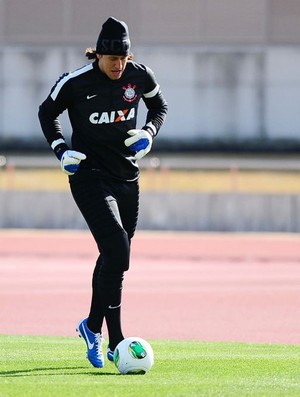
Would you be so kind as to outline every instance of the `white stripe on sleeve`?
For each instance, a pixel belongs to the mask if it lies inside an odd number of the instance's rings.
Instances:
[[[88,64],[78,69],[73,72],[72,72],[61,78],[57,84],[55,88],[51,94],[51,98],[55,101],[60,91],[64,84],[72,78],[76,77],[92,69],[93,69],[93,64]]]
[[[159,91],[160,87],[158,83],[155,88],[151,91],[147,93],[145,93],[142,95],[146,98],[151,98],[155,96]]]

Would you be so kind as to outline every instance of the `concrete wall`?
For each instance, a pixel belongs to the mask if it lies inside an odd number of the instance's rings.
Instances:
[[[232,142],[245,140],[278,139],[289,139],[300,140],[300,114],[299,110],[300,96],[300,48],[273,47],[264,49],[258,47],[247,49],[241,47],[221,48],[208,50],[201,47],[176,47],[136,48],[135,53],[137,60],[146,64],[153,68],[169,103],[169,115],[158,139],[174,141],[181,141],[185,144],[190,141],[200,146],[207,141],[216,141]],[[66,48],[16,47],[0,47],[0,142],[14,141],[18,142],[27,141],[31,144],[45,143],[37,117],[38,106],[46,97],[59,75],[68,70],[73,70],[86,62],[81,49],[70,47]],[[65,114],[61,119],[67,137],[70,133],[70,127]],[[139,119],[141,124],[146,111],[142,106]]]
[[[175,194],[171,193],[145,193],[141,195],[140,212],[138,228],[142,230],[177,230],[223,232],[300,232],[300,196],[292,194],[287,195],[265,194],[243,194],[239,193],[217,194],[193,194],[181,193]],[[86,225],[69,192],[42,192],[2,191],[0,197],[0,228],[55,228],[78,229],[86,228]]]
[[[179,0],[116,0],[112,1],[100,0],[50,0],[0,0],[0,145],[26,142],[33,146],[44,144],[36,114],[38,106],[46,96],[59,75],[68,70],[73,70],[86,62],[83,53],[86,47],[94,45],[103,22],[111,14],[128,22],[136,60],[153,68],[162,87],[170,106],[170,113],[159,139],[170,142],[183,140],[183,145],[189,142],[200,147],[207,142],[224,142],[231,143],[275,139],[299,141],[300,117],[298,106],[300,95],[300,0],[292,0]],[[66,132],[70,130],[66,116],[61,119]],[[144,117],[144,109],[139,117]]]

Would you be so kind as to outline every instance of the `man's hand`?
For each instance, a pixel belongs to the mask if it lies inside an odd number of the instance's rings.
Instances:
[[[71,150],[66,150],[63,154],[61,158],[61,168],[63,172],[69,175],[73,175],[78,169],[81,161],[86,159],[86,155],[80,152],[75,151]]]
[[[124,143],[128,147],[133,151],[136,152],[135,156],[135,159],[139,160],[142,158],[151,150],[153,139],[151,135],[148,131],[139,129],[132,129],[127,132],[130,136],[130,137],[126,139]]]

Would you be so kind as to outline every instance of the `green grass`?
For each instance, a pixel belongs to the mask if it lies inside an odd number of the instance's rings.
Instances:
[[[12,336],[0,335],[0,397],[52,397],[83,396],[119,397],[178,396],[214,396],[218,397],[234,396],[238,397],[249,396],[280,397],[300,395],[300,345],[280,345],[262,344],[193,342],[161,341],[151,341],[155,355],[155,363],[150,372],[145,375],[120,375],[112,363],[106,362],[105,368],[100,370],[92,368],[85,358],[85,344],[78,338]]]

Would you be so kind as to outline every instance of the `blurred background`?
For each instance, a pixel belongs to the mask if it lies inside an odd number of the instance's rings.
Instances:
[[[59,170],[59,165],[42,135],[37,116],[38,106],[45,99],[56,80],[65,71],[74,70],[87,62],[84,52],[87,47],[94,46],[103,22],[112,15],[128,23],[135,61],[144,63],[153,69],[169,104],[168,118],[155,141],[154,149],[141,163],[141,212],[138,228],[160,230],[299,232],[300,228],[300,162],[298,154],[300,147],[300,0],[294,0],[118,0],[50,0],[0,0],[0,227],[53,228],[85,228],[85,224],[70,196],[67,179]],[[71,132],[66,114],[61,119],[66,138]],[[145,111],[143,107],[138,117],[144,119]]]

